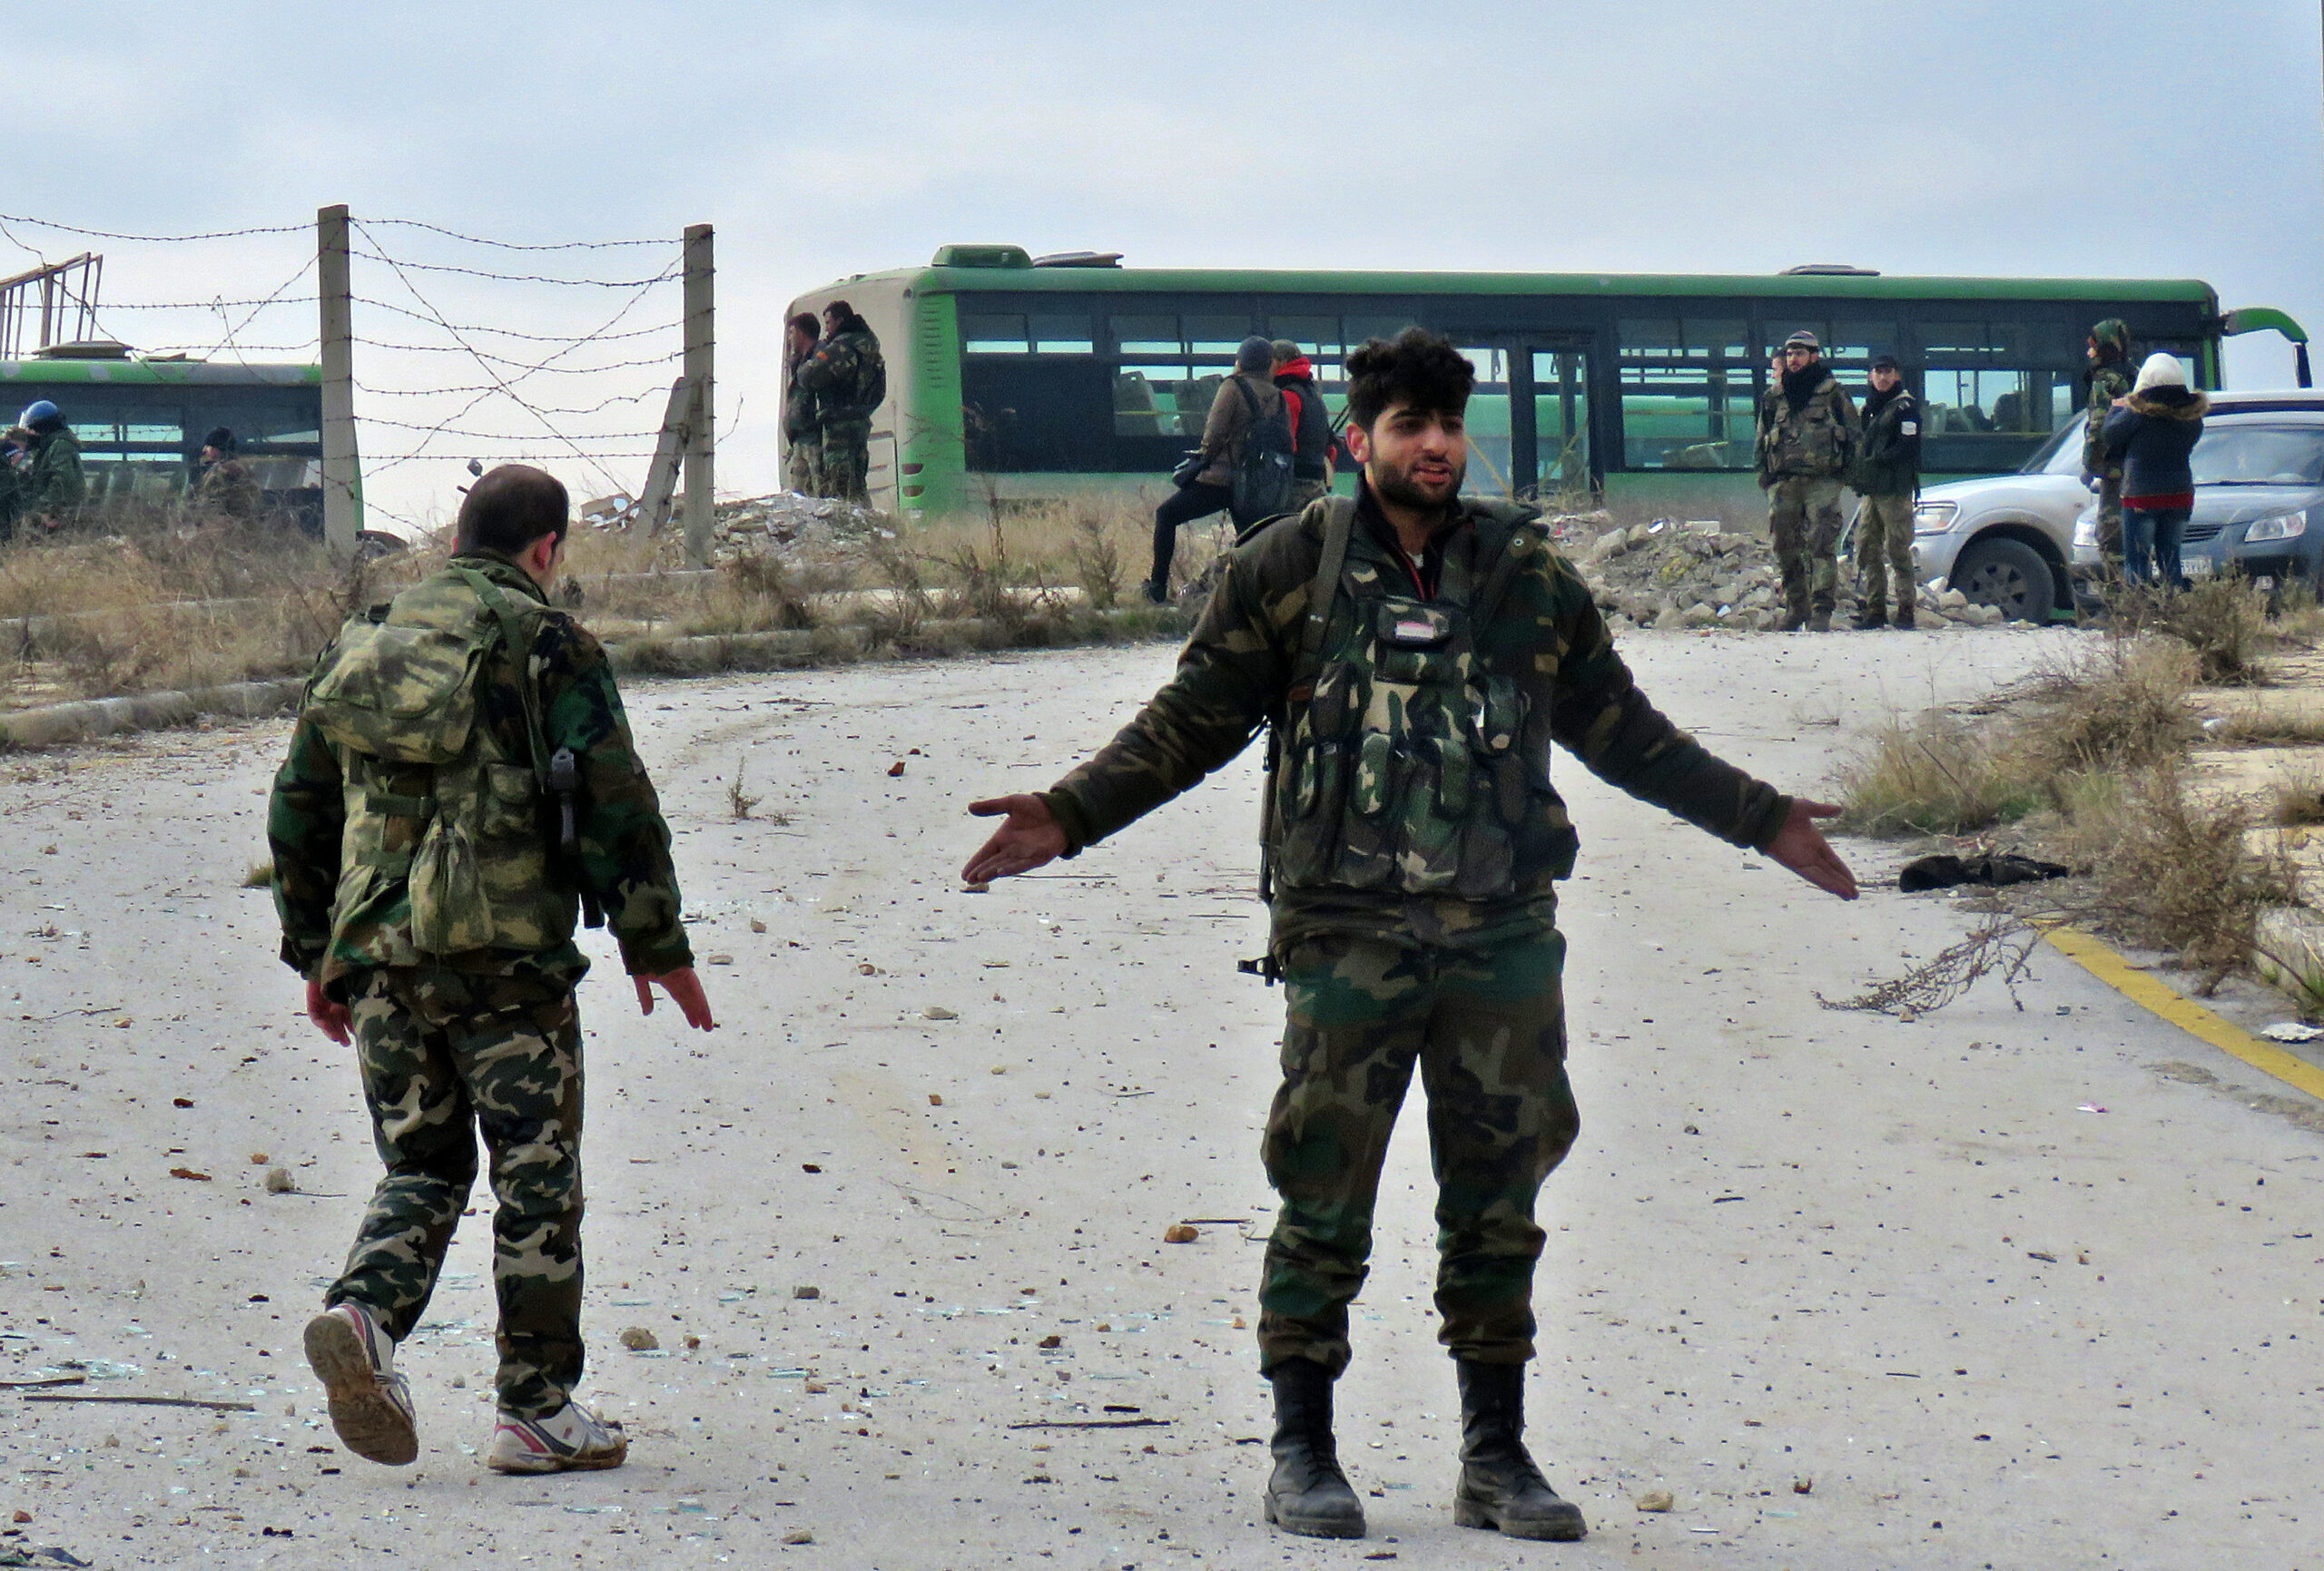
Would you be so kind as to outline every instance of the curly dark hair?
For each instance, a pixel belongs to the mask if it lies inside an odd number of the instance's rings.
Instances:
[[[1403,404],[1424,410],[1459,414],[1464,410],[1475,380],[1474,366],[1443,336],[1415,326],[1406,328],[1392,340],[1370,339],[1350,353],[1344,363],[1348,382],[1347,405],[1352,423],[1369,431],[1380,414],[1392,405]]]

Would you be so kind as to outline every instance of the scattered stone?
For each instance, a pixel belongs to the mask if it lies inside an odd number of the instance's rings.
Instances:
[[[905,773],[905,761],[899,759],[893,762],[886,772],[891,777],[900,777]]]
[[[956,1020],[960,1017],[956,1010],[939,1005],[931,1005],[924,1007],[921,1012],[924,1017],[932,1021],[948,1021]]]
[[[819,1301],[822,1297],[820,1287],[812,1285],[795,1285],[792,1291],[792,1298],[795,1301]]]
[[[1039,1340],[1036,1345],[1040,1350],[1056,1350],[1062,1347],[1063,1340],[1062,1335],[1053,1333]]]
[[[750,931],[755,934],[765,934],[768,930],[767,924],[762,919],[754,918],[750,919],[749,926]]]
[[[1634,1500],[1635,1509],[1644,1513],[1668,1513],[1675,1509],[1675,1500],[1671,1492],[1666,1489],[1656,1489],[1644,1492]]]
[[[734,957],[729,954],[713,954],[708,958],[707,964],[714,966],[731,966],[734,962]]]
[[[931,1106],[944,1106],[944,1099],[940,1094],[931,1093],[927,1096]]]
[[[284,1194],[296,1193],[297,1188],[295,1180],[288,1170],[279,1166],[269,1169],[263,1179],[263,1188],[269,1194]]]
[[[804,1529],[793,1529],[784,1534],[782,1542],[784,1546],[812,1546],[815,1542],[813,1532]]]
[[[650,1329],[634,1326],[625,1329],[619,1334],[619,1340],[625,1349],[634,1351],[647,1351],[659,1350],[660,1345],[657,1336]]]
[[[212,1175],[182,1166],[170,1168],[170,1176],[183,1180],[203,1182],[212,1182]]]
[[[1193,1225],[1183,1222],[1170,1225],[1164,1233],[1164,1242],[1173,1244],[1188,1243],[1196,1241],[1200,1237],[1199,1230]]]

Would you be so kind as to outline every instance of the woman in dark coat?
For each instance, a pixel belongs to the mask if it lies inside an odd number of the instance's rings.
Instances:
[[[2102,430],[2108,459],[2122,464],[2124,577],[2136,584],[2159,576],[2174,589],[2189,586],[2181,564],[2181,538],[2195,501],[2190,455],[2201,435],[2209,405],[2203,393],[2188,388],[2181,363],[2169,353],[2155,353],[2142,364],[2131,395],[2117,400]]]

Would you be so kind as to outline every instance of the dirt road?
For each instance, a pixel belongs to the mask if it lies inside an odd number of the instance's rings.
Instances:
[[[245,889],[282,727],[165,735],[0,768],[0,1380],[87,1374],[74,1392],[248,1401],[253,1411],[31,1402],[6,1391],[0,1523],[98,1566],[337,1566],[367,1563],[831,1566],[1514,1566],[2315,1567],[2324,1140],[2240,1101],[2249,1074],[2050,956],[2017,1009],[1996,989],[1911,1024],[1816,1006],[1957,937],[1962,918],[1938,900],[1876,889],[1847,908],[1558,763],[1586,844],[1565,915],[1581,1144],[1547,1191],[1533,1444],[1595,1529],[1581,1546],[1518,1546],[1449,1524],[1457,1407],[1427,1310],[1433,1230],[1423,1131],[1408,1118],[1392,1159],[1341,1433],[1374,1532],[1361,1546],[1282,1541],[1257,1522],[1266,1405],[1247,1328],[1269,1199],[1256,1160],[1281,1003],[1232,964],[1259,951],[1251,761],[1081,859],[980,896],[958,889],[970,796],[1046,783],[1167,673],[1170,650],[1148,647],[632,688],[633,718],[677,825],[680,868],[721,1030],[689,1040],[667,1010],[640,1022],[603,944],[583,997],[590,1054],[589,1389],[634,1435],[634,1462],[617,1473],[517,1482],[486,1474],[492,1313],[486,1218],[468,1223],[427,1323],[401,1355],[419,1394],[424,1454],[415,1469],[376,1469],[337,1450],[297,1342],[376,1171],[350,1064],[302,1022],[263,891]],[[1793,638],[1644,633],[1626,643],[1649,692],[1717,748],[1787,786],[1819,783],[1852,735],[1894,707],[1974,693],[2059,655],[2070,633]],[[1845,847],[1874,884],[1894,853]]]

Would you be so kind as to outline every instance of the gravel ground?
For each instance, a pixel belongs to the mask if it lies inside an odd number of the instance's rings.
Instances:
[[[1450,1526],[1456,1404],[1427,1310],[1432,1227],[1423,1130],[1408,1119],[1392,1154],[1342,1435],[1374,1531],[1361,1546],[1280,1540],[1257,1520],[1266,1405],[1247,1329],[1269,1198],[1256,1161],[1281,1000],[1232,968],[1262,942],[1252,881],[1255,760],[1072,864],[971,896],[951,876],[976,839],[965,800],[1053,779],[1167,673],[1171,651],[1150,646],[632,687],[642,746],[670,804],[718,1033],[637,1018],[607,949],[583,995],[590,1057],[589,1392],[631,1428],[634,1461],[615,1473],[512,1481],[486,1474],[492,1311],[485,1218],[464,1230],[427,1324],[402,1354],[421,1403],[420,1463],[378,1469],[337,1451],[297,1342],[375,1173],[350,1065],[303,1023],[264,892],[246,889],[281,725],[151,736],[0,768],[0,1380],[84,1372],[78,1392],[247,1401],[254,1411],[34,1403],[7,1391],[0,1546],[60,1545],[95,1566],[339,1566],[363,1563],[830,1566],[1517,1566],[2314,1567],[2316,1478],[2321,1141],[2238,1099],[2263,1083],[2051,957],[2016,1009],[1997,989],[1909,1025],[1816,1007],[1951,941],[1963,921],[1944,901],[1877,890],[1846,908],[1559,764],[1587,846],[1567,904],[1574,1071],[1586,1131],[1546,1196],[1535,1448],[1595,1528],[1581,1546],[1521,1546]],[[2073,633],[1807,637],[1643,633],[1625,641],[1649,692],[1715,747],[1786,784],[1812,784],[1887,709],[1974,694],[2060,655]],[[1870,882],[1898,852],[1848,846]],[[727,806],[738,760],[753,817]]]

